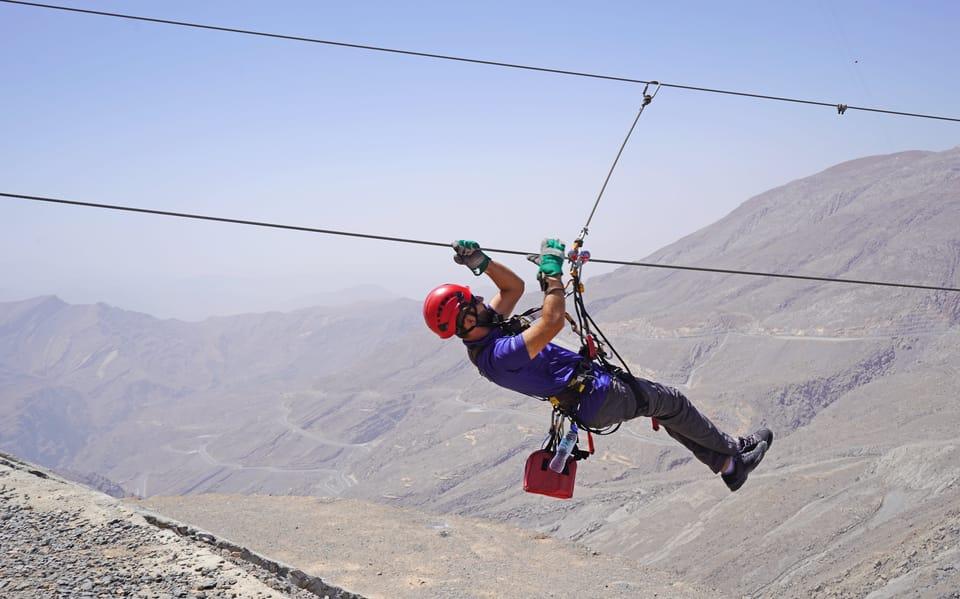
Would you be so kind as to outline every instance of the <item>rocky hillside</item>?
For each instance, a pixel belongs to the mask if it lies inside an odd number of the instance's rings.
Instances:
[[[10,599],[48,597],[224,597],[255,599],[304,598],[352,599],[360,596],[327,584],[322,580],[260,555],[244,547],[142,509],[126,507],[109,497],[68,482],[43,469],[0,453],[0,547],[0,596]]]
[[[946,152],[909,152],[854,160],[772,190],[748,200],[723,219],[643,259],[647,262],[907,282],[956,287],[960,281],[960,243],[954,227],[960,220],[960,147]],[[960,299],[954,294],[789,281],[748,277],[625,268],[603,278],[593,289],[593,298],[606,318],[620,321],[641,316],[654,326],[744,329],[752,325],[766,331],[829,330],[890,333],[957,323],[960,318]]]

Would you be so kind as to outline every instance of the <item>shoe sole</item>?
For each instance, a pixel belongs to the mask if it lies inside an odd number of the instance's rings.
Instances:
[[[761,463],[767,452],[770,448],[771,444],[765,441],[760,442],[767,446],[763,449],[759,458],[752,468],[748,471],[751,472],[756,469],[757,466]],[[760,446],[758,444],[758,449]]]
[[[747,475],[739,484],[734,487],[727,483],[728,489],[732,492],[738,491],[747,481],[750,475],[759,465],[762,461],[770,447],[770,445],[765,441],[761,441],[753,451],[757,451],[760,447],[761,443],[766,446],[762,451],[759,458],[753,466],[747,471]]]

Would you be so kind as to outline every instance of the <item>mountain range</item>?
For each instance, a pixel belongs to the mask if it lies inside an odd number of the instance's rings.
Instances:
[[[69,305],[52,296],[0,304],[0,448],[46,466],[99,475],[138,495],[232,494],[318,495],[378,501],[423,511],[485,517],[575,540],[737,595],[893,597],[915,588],[930,597],[960,587],[960,532],[957,385],[960,293],[625,267],[587,280],[588,308],[636,374],[678,387],[723,428],[741,434],[765,423],[777,432],[776,445],[742,491],[732,495],[679,445],[643,420],[629,422],[615,435],[597,439],[598,453],[581,465],[576,496],[566,503],[524,494],[519,486],[524,457],[539,447],[549,421],[549,409],[535,400],[496,388],[476,374],[458,343],[434,338],[421,323],[419,302],[402,299],[207,319],[197,323],[158,319],[104,305]],[[725,218],[642,259],[646,262],[960,287],[960,148],[941,152],[908,152],[853,160],[753,197]]]

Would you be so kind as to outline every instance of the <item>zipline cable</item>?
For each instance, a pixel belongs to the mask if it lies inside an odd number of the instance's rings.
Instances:
[[[619,149],[602,185],[588,218],[578,237],[578,242],[582,242],[583,238],[587,235],[590,224],[613,173],[624,150],[644,110],[652,101],[658,92],[660,87],[659,83],[655,81],[645,85],[643,92],[643,99],[640,107]],[[647,93],[650,84],[656,86],[652,94]],[[580,243],[575,246],[579,249]]]
[[[2,3],[138,21],[287,40],[419,57],[563,75],[647,85],[654,82],[634,78],[520,64],[463,57],[345,42],[235,28],[190,22],[70,7],[18,0],[0,0]],[[955,122],[960,122],[959,118],[858,106],[747,92],[736,91],[681,84],[660,82],[662,87],[767,100],[835,108],[841,115],[850,110]]]
[[[430,241],[399,237],[378,235],[266,222],[160,210],[108,204],[76,201],[47,197],[0,192],[0,197],[19,200],[94,208],[173,217],[308,232],[331,235],[449,248],[451,243]],[[604,264],[662,269],[738,275],[860,285],[940,291],[960,292],[960,288],[930,285],[827,277],[715,268],[591,258],[589,262]],[[484,248],[484,252],[523,256],[528,256],[531,252],[525,251],[490,248]]]

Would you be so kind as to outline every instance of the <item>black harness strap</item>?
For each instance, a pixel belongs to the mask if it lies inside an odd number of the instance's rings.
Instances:
[[[614,431],[605,431],[590,427],[584,423],[576,416],[582,397],[591,392],[594,376],[590,367],[590,362],[585,360],[581,362],[565,388],[555,395],[550,397],[543,397],[535,395],[529,395],[541,401],[549,401],[557,413],[568,418],[577,424],[581,429],[594,434],[609,434]],[[467,347],[468,357],[483,378],[491,380],[478,365],[479,355],[487,348],[489,344],[481,344]]]
[[[530,396],[542,401],[549,401],[556,412],[568,418],[582,429],[590,433],[600,435],[611,434],[619,429],[620,423],[603,429],[593,428],[582,422],[576,415],[583,397],[592,391],[595,377],[593,373],[592,364],[597,363],[607,372],[622,379],[629,387],[639,402],[643,397],[629,372],[609,363],[606,359],[602,348],[598,347],[598,355],[593,359],[586,355],[582,347],[581,352],[583,358],[564,389],[552,397]],[[530,317],[540,311],[543,307],[535,307],[505,320],[500,314],[495,314],[492,321],[483,325],[501,329],[508,336],[520,334],[530,326]],[[479,356],[488,347],[489,343],[466,346],[470,361],[484,378],[491,380],[479,365]],[[578,289],[580,277],[576,277],[573,295],[577,301],[576,312],[579,320],[588,327],[592,321],[582,305],[582,296]],[[585,343],[583,330],[577,330],[581,337],[581,341]],[[607,338],[598,330],[605,342]]]

